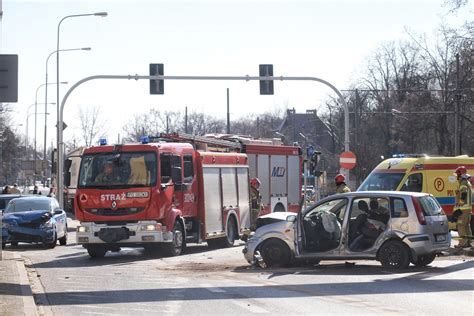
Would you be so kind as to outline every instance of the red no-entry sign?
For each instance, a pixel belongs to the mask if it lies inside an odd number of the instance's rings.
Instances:
[[[340,164],[341,168],[347,169],[351,169],[355,167],[356,163],[356,157],[354,153],[350,151],[347,151],[340,154]]]

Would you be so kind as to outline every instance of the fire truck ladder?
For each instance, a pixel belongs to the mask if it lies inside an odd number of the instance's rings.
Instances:
[[[164,141],[175,141],[173,142],[182,141],[204,144],[217,147],[223,149],[228,149],[226,150],[241,152],[242,150],[242,145],[240,142],[225,140],[218,139],[204,136],[199,136],[190,134],[178,133],[161,133],[156,139]]]

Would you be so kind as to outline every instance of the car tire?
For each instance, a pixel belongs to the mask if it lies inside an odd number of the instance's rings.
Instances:
[[[435,253],[431,254],[421,255],[417,257],[417,260],[412,261],[413,264],[418,267],[423,267],[428,265],[434,261],[436,257],[436,254]]]
[[[273,238],[264,242],[259,248],[260,253],[264,261],[268,267],[277,266],[285,266],[289,264],[291,260],[291,253],[289,248],[287,244],[281,240]]]
[[[103,258],[105,255],[107,251],[108,250],[100,246],[88,246],[87,249],[88,253],[91,258]]]
[[[233,246],[234,245],[237,233],[237,225],[233,216],[232,216],[228,218],[227,225],[226,237],[221,239],[221,244],[222,248],[229,248]]]
[[[161,249],[162,247],[162,251],[163,255],[168,257],[177,256],[181,255],[184,251],[185,247],[185,238],[184,231],[181,224],[177,221],[174,223],[173,232],[173,241],[169,243],[163,243]]]
[[[53,241],[49,243],[44,243],[44,247],[48,249],[52,249],[56,247],[57,243],[57,235],[55,231]]]
[[[379,259],[383,267],[391,269],[405,269],[409,266],[410,262],[410,255],[409,250],[405,244],[400,241],[395,240],[391,240],[383,244],[379,252]]]
[[[65,246],[67,243],[68,234],[67,231],[67,226],[63,237],[59,238],[59,242],[61,246]]]

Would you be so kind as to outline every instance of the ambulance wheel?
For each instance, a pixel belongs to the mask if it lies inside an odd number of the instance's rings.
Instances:
[[[176,220],[173,229],[173,241],[169,243],[163,243],[162,248],[162,253],[166,256],[170,257],[173,256],[177,256],[181,255],[184,251],[185,246],[185,242],[184,231],[181,224],[177,221]]]
[[[105,255],[107,251],[108,250],[104,248],[99,246],[88,246],[87,249],[88,253],[91,258],[103,258]]]
[[[279,266],[285,266],[289,264],[291,260],[291,253],[289,248],[287,244],[281,240],[275,238],[271,238],[266,241],[259,247],[260,253],[264,262],[265,262],[268,267]]]
[[[433,254],[429,254],[423,255],[418,256],[416,261],[412,261],[413,264],[418,267],[423,267],[428,265],[434,261],[436,257],[436,255],[434,252]]]

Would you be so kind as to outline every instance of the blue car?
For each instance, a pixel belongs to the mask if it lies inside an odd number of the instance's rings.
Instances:
[[[67,241],[67,219],[65,211],[60,208],[56,198],[41,196],[26,196],[15,198],[10,201],[3,212],[2,223],[2,250],[8,242],[15,247],[19,242],[34,243],[41,243],[47,248],[54,248],[59,240],[60,245],[66,245]]]

